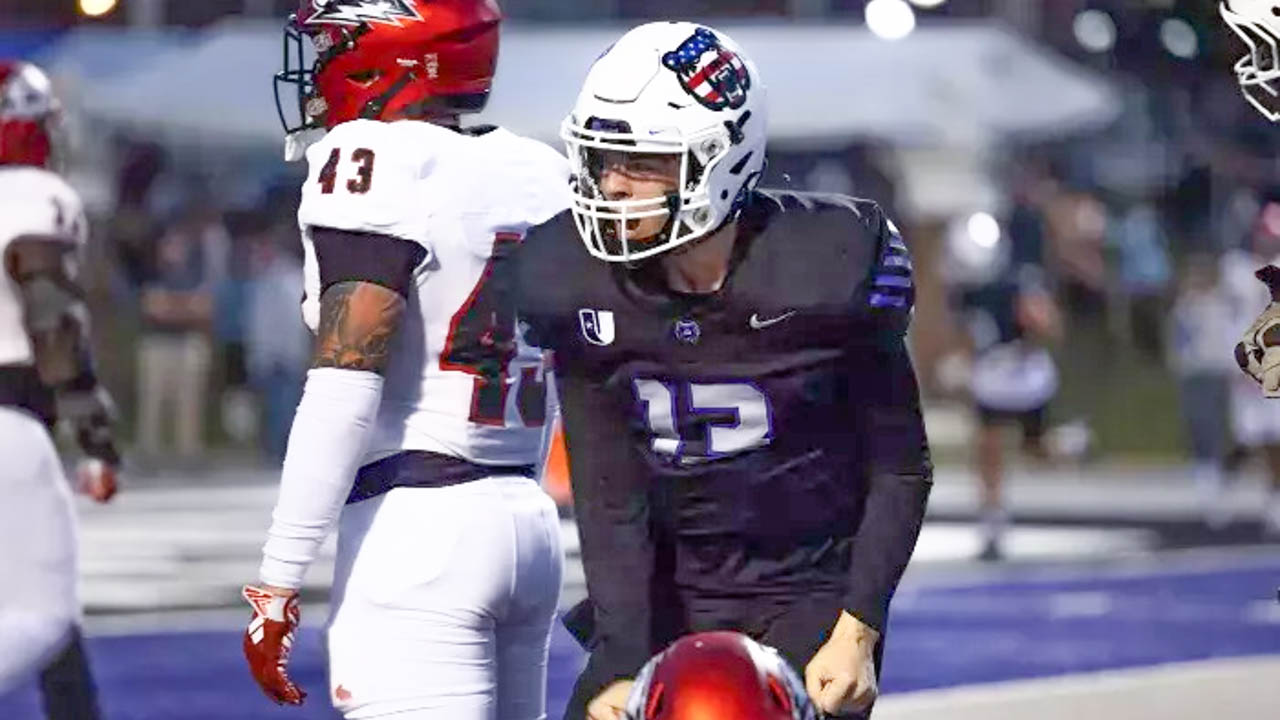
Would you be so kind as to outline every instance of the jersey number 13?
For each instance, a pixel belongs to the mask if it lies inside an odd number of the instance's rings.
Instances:
[[[653,452],[671,457],[682,464],[692,464],[723,458],[766,445],[773,437],[771,409],[766,395],[754,384],[745,382],[707,383],[645,379],[634,380],[635,394],[643,409],[643,415],[651,436],[650,448]]]

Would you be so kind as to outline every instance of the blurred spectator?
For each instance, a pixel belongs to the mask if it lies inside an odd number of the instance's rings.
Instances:
[[[1106,209],[1094,194],[1082,189],[1059,192],[1048,201],[1046,217],[1052,243],[1055,274],[1060,285],[1066,310],[1072,315],[1073,327],[1080,325],[1092,325],[1101,321],[1105,310],[1106,270],[1103,248],[1107,225]]]
[[[1226,252],[1221,260],[1221,276],[1224,289],[1227,293],[1232,317],[1227,334],[1232,339],[1222,346],[1222,353],[1229,355],[1235,341],[1252,322],[1260,308],[1265,307],[1270,300],[1269,290],[1253,276],[1261,265],[1280,262],[1280,193],[1275,193],[1263,203],[1245,248]],[[1264,525],[1271,534],[1280,535],[1280,402],[1268,399],[1259,391],[1256,383],[1242,373],[1237,372],[1232,375],[1231,400],[1232,427],[1236,443],[1246,449],[1263,454],[1273,490],[1270,501],[1263,510]]]
[[[976,415],[974,446],[976,471],[980,481],[981,560],[999,560],[1002,556],[1002,539],[1008,522],[1004,500],[1004,429],[1011,424],[1020,427],[1023,447],[1031,456],[1045,457],[1044,444],[1048,403],[1058,389],[1057,367],[1042,342],[1056,331],[1056,313],[1044,287],[1043,236],[1039,210],[1031,192],[1016,193],[1013,210],[1003,235],[993,217],[977,213],[963,222],[955,222],[947,233],[949,258],[944,265],[970,342],[971,359],[968,383]],[[1030,186],[1014,183],[1026,191]]]
[[[251,261],[255,236],[266,231],[266,221],[258,211],[244,211],[227,215],[227,228],[232,239],[226,276],[217,288],[213,324],[218,385],[220,389],[219,406],[222,430],[231,441],[243,447],[256,444],[259,434],[255,395],[250,383],[246,355],[246,337],[248,318],[248,290],[252,272]]]
[[[122,160],[117,182],[117,206],[110,219],[108,238],[119,259],[125,273],[135,286],[140,286],[148,272],[155,245],[161,231],[148,209],[148,198],[155,179],[164,166],[163,150],[149,143],[126,146],[122,151]]]
[[[299,303],[303,290],[303,266],[294,249],[301,249],[291,226],[278,225],[251,235],[250,277],[246,293],[246,355],[250,382],[261,398],[263,409],[263,448],[274,461],[283,461],[286,444],[295,410],[301,397],[304,375],[311,347],[310,338],[302,322]]]
[[[193,459],[203,451],[204,421],[211,357],[208,333],[213,314],[214,293],[225,266],[225,254],[229,239],[218,215],[203,199],[192,204],[155,246],[141,290],[143,327],[138,350],[138,441],[141,452],[154,458],[161,454],[161,431],[166,424],[174,429],[174,448],[183,459]]]
[[[1137,349],[1149,360],[1159,360],[1164,356],[1162,331],[1167,303],[1166,296],[1172,277],[1168,238],[1155,205],[1147,198],[1128,207],[1109,228],[1108,243],[1115,252],[1116,262],[1117,288],[1126,311],[1121,319]]]
[[[975,442],[976,468],[981,484],[982,560],[999,560],[1002,556],[1001,541],[1008,522],[1004,499],[1004,427],[1014,424],[1020,428],[1024,453],[1039,460],[1049,457],[1044,444],[1049,403],[1058,390],[1058,372],[1045,345],[1060,335],[1060,323],[1054,303],[1046,291],[1032,285],[1021,286],[1015,281],[1003,279],[963,291],[960,300],[972,341],[973,355],[970,387],[978,420]]]
[[[1239,373],[1231,356],[1225,349],[1234,346],[1233,313],[1229,297],[1220,285],[1216,260],[1206,256],[1194,256],[1188,260],[1179,292],[1170,315],[1170,365],[1179,379],[1181,406],[1193,462],[1193,479],[1201,492],[1206,524],[1219,529],[1226,521],[1221,501],[1224,488],[1222,465],[1226,457],[1228,418],[1228,391],[1232,376]]]

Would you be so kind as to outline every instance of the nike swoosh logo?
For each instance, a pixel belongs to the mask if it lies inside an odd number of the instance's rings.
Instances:
[[[749,319],[749,324],[752,329],[760,330],[771,326],[781,322],[795,315],[797,311],[789,311],[779,316],[765,320],[760,319],[758,314],[753,314]]]

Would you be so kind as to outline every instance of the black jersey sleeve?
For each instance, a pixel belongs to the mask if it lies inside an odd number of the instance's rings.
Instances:
[[[890,341],[903,335],[909,326],[915,295],[913,268],[908,248],[898,229],[877,203],[861,200],[858,205],[858,218],[875,249],[870,253],[857,253],[853,256],[866,263],[865,268],[854,268],[860,281],[855,289],[854,310],[864,321],[864,329]]]
[[[564,323],[563,316],[569,304],[566,300],[566,275],[572,276],[575,263],[573,243],[578,243],[570,213],[566,211],[548,221],[529,230],[516,255],[515,301],[526,343],[546,349],[555,349],[558,343],[558,327]]]
[[[932,466],[919,399],[917,380],[904,339],[900,336],[894,339],[859,343],[849,350],[852,375],[858,381],[852,386],[849,400],[858,417],[856,439],[861,473],[867,478],[868,487],[861,520],[854,536],[849,588],[844,607],[862,622],[880,631],[884,628],[889,603],[915,547],[932,485]]]
[[[580,638],[610,679],[633,678],[654,651],[653,579],[655,564],[655,543],[652,523],[650,486],[642,465],[632,457],[626,431],[610,420],[619,415],[612,394],[592,380],[570,374],[556,378],[562,407],[575,512],[592,618],[584,624],[590,627],[589,636]]]
[[[322,291],[335,284],[349,281],[368,282],[388,288],[407,299],[413,284],[413,273],[427,258],[427,249],[414,242],[391,236],[321,227],[313,227],[310,232],[316,253]]]

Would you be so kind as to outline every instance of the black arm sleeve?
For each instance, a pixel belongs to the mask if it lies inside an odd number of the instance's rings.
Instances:
[[[860,465],[867,478],[868,489],[861,521],[854,538],[849,589],[844,608],[866,625],[883,632],[889,604],[916,544],[932,483],[932,470],[914,370],[903,339],[898,337],[850,349],[857,382],[851,402],[860,416],[857,431]]]
[[[321,282],[321,292],[337,283],[351,281],[370,282],[394,291],[406,299],[413,284],[412,277],[414,271],[426,258],[427,252],[424,247],[408,240],[382,235],[318,227],[311,229],[311,237],[316,252]]]
[[[655,559],[647,476],[627,445],[627,432],[617,423],[608,393],[583,378],[561,375],[556,378],[561,401],[574,502],[588,594],[594,611],[592,632],[585,644],[611,679],[633,677],[652,654],[654,631],[652,599]]]

